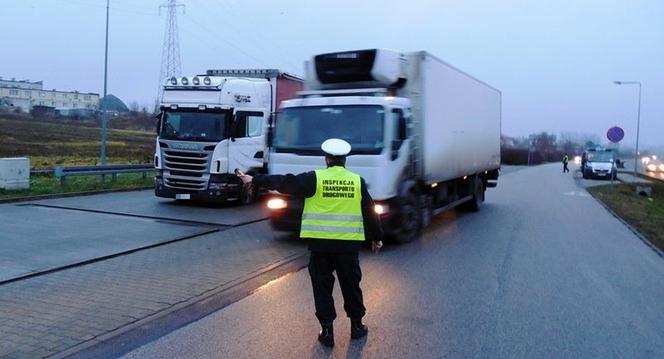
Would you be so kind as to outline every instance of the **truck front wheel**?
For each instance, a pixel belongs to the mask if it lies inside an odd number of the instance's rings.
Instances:
[[[416,194],[410,191],[407,196],[401,199],[399,210],[400,210],[398,223],[399,225],[392,237],[396,243],[407,243],[412,241],[417,238],[421,230],[422,216],[421,206],[419,204],[418,198]]]

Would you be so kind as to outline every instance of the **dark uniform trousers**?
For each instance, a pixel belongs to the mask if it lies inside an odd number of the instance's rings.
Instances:
[[[362,274],[359,264],[358,252],[342,253],[333,253],[312,251],[308,268],[312,283],[316,312],[316,316],[322,325],[331,325],[336,317],[336,313],[332,294],[335,279],[332,271],[336,271],[342,293],[344,300],[344,308],[346,313],[349,318],[362,318],[365,314],[366,309],[363,304],[363,298],[360,283]]]

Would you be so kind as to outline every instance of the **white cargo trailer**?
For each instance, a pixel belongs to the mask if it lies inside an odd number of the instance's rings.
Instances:
[[[308,62],[304,91],[299,93],[300,97],[283,103],[276,124],[269,171],[274,174],[297,173],[321,167],[324,163],[320,143],[327,138],[336,137],[348,141],[353,147],[346,166],[364,177],[377,204],[376,211],[382,216],[387,232],[396,240],[402,242],[413,240],[433,214],[461,204],[472,210],[479,210],[486,188],[495,186],[500,165],[501,96],[499,91],[425,52],[401,53],[385,50],[362,50],[318,55]],[[302,199],[282,197],[270,202],[272,223],[277,229],[298,230]]]

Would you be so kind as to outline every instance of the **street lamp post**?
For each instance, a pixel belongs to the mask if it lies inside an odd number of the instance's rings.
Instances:
[[[106,23],[105,46],[104,74],[103,99],[101,103],[101,137],[100,160],[101,165],[106,165],[106,153],[107,131],[107,124],[108,120],[107,115],[106,106],[108,99],[106,98],[107,94],[107,80],[108,58],[108,40],[109,18],[109,0],[107,0],[106,9]],[[102,175],[102,182],[104,178]]]
[[[619,85],[638,85],[639,90],[638,93],[637,121],[636,138],[636,150],[634,164],[634,171],[633,173],[636,178],[637,174],[637,169],[639,153],[639,143],[640,121],[641,98],[641,94],[642,84],[638,81],[614,81],[614,84]]]

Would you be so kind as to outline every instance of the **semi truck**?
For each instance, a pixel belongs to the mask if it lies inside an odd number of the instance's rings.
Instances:
[[[471,211],[479,211],[487,188],[496,186],[500,168],[501,92],[424,51],[404,53],[380,49],[319,54],[306,63],[305,90],[298,93],[298,97],[283,102],[275,126],[271,146],[269,174],[299,173],[324,167],[324,155],[319,145],[327,138],[341,138],[353,146],[345,166],[363,177],[376,204],[374,210],[381,218],[388,238],[398,242],[411,242],[429,222],[432,216],[453,207],[460,206]],[[279,230],[298,231],[303,205],[303,198],[292,198],[276,193],[267,202],[273,227]]]
[[[237,201],[247,204],[255,200],[257,193],[252,184],[244,184],[232,173],[236,168],[249,173],[266,173],[269,156],[266,146],[266,137],[276,109],[281,101],[296,96],[297,91],[302,90],[302,78],[274,69],[221,69],[208,71],[202,75],[165,78],[158,119],[156,147],[154,165],[157,172],[155,179],[155,193],[157,197],[214,202]]]

